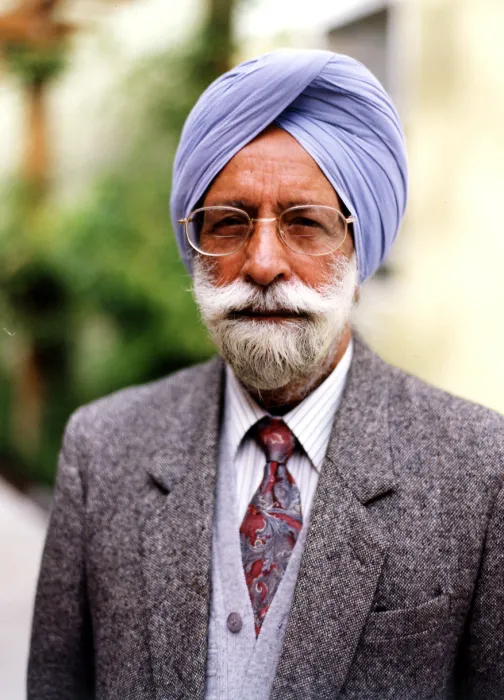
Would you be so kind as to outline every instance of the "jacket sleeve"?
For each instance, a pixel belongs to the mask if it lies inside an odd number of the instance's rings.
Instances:
[[[78,412],[71,417],[67,425],[59,457],[56,481],[51,514],[41,564],[35,601],[27,676],[27,700],[71,700],[92,698],[94,683],[92,635],[86,588],[84,551],[85,547],[84,496],[82,478],[78,463],[84,461],[78,438]]]
[[[487,530],[482,561],[475,593],[469,625],[467,684],[468,696],[470,700],[502,700],[504,696],[504,487],[501,488],[493,507]]]

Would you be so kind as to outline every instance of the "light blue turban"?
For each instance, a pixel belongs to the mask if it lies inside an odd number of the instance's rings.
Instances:
[[[404,139],[398,115],[389,97],[373,74],[355,59],[328,51],[280,49],[240,64],[214,81],[201,96],[186,120],[174,162],[171,213],[180,253],[190,271],[192,254],[182,227],[176,220],[186,217],[197,204],[215,177],[235,154],[273,122],[292,135],[317,163],[350,212],[357,220],[353,227],[360,282],[374,273],[386,256],[395,238],[405,209],[407,194],[407,167]]]

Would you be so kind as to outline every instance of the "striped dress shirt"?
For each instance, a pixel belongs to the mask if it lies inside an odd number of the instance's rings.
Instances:
[[[308,517],[327,448],[334,419],[341,399],[353,353],[353,344],[351,340],[345,353],[336,367],[320,386],[294,408],[282,417],[297,439],[298,444],[288,463],[288,467],[300,491],[303,516]],[[225,400],[221,438],[221,459],[233,460],[236,470],[237,500],[240,523],[244,517],[247,507],[263,478],[265,462],[264,453],[253,437],[247,434],[249,430],[259,419],[268,414],[253,399],[238,381],[229,366],[226,366],[226,376]]]

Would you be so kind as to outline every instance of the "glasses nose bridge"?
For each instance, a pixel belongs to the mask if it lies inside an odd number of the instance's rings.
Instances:
[[[250,221],[253,222],[258,222],[263,223],[278,221],[280,217],[264,217],[256,218],[250,217]]]
[[[280,230],[280,216],[274,217],[249,217],[250,221],[249,241],[255,230],[255,223],[264,224],[276,222],[275,231],[276,235],[280,240],[283,244],[283,239]]]
[[[252,234],[255,228],[255,224],[257,223],[261,224],[266,223],[271,223],[276,222],[276,227],[277,234],[279,231],[279,223],[280,217],[250,217],[250,235]]]

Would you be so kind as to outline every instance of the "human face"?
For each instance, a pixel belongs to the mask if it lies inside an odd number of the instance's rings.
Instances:
[[[203,255],[196,255],[193,262],[194,290],[202,318],[222,354],[246,386],[262,392],[283,390],[282,398],[306,395],[315,382],[326,376],[338,360],[349,337],[348,323],[357,283],[357,269],[351,239],[331,255],[316,257],[297,254],[282,244],[273,222],[256,222],[256,227],[243,248],[229,256],[213,258]],[[233,205],[246,209],[253,218],[276,216],[285,208],[297,204],[323,204],[338,208],[339,201],[335,192],[311,158],[289,135],[278,129],[271,129],[236,155],[214,182],[204,201],[204,205]]]
[[[204,199],[203,206],[222,205],[236,206],[245,210],[253,217],[268,218],[277,216],[288,207],[303,204],[322,204],[342,210],[341,203],[336,192],[313,159],[290,134],[277,127],[271,127],[238,152],[215,178]],[[211,268],[216,285],[225,285],[238,279],[265,288],[277,282],[299,281],[317,290],[331,281],[335,260],[342,256],[349,259],[353,252],[353,243],[351,235],[347,235],[341,248],[329,255],[319,257],[303,255],[292,251],[283,244],[277,233],[277,222],[256,222],[252,234],[243,249],[231,255],[209,259],[202,255],[201,264]],[[277,321],[282,319],[277,316],[266,315],[264,320]]]

